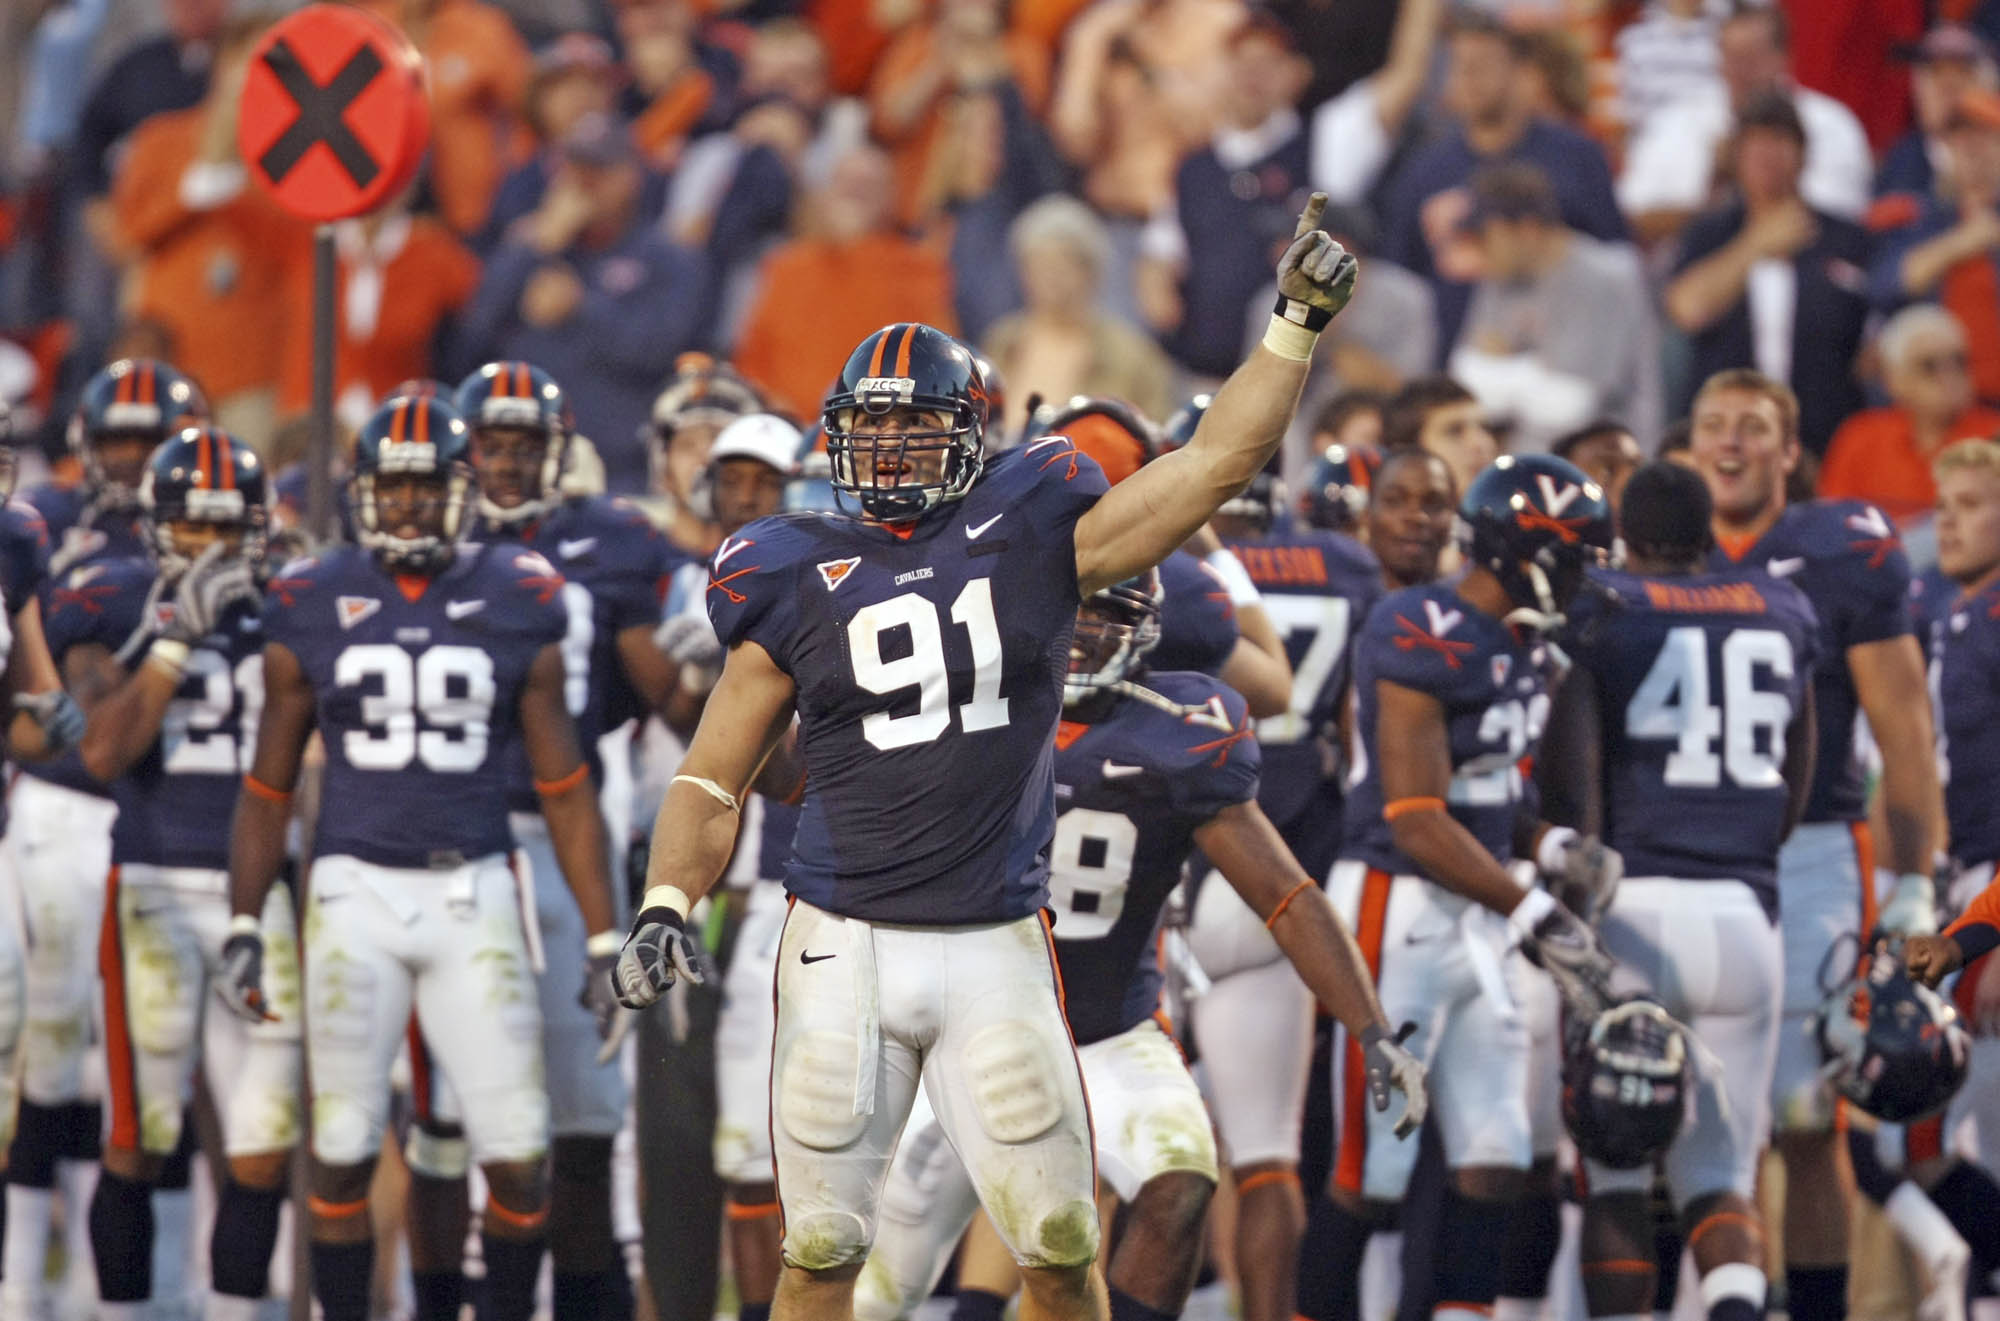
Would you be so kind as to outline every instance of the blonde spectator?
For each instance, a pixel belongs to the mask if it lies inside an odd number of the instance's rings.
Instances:
[[[1957,440],[2000,434],[2000,412],[1980,406],[1974,398],[1965,329],[1949,311],[1934,304],[1918,304],[1900,311],[1883,326],[1877,342],[1891,405],[1854,414],[1835,434],[1818,477],[1819,496],[1869,500],[1906,530],[1923,522],[1931,515],[1937,496],[1931,467],[1940,451]]]
[[[1148,335],[1103,310],[1099,298],[1105,267],[1111,258],[1111,243],[1103,225],[1089,207],[1071,196],[1050,195],[1027,207],[1013,223],[1008,242],[1027,303],[1022,311],[996,321],[985,339],[985,350],[1008,382],[1008,426],[1011,432],[1025,421],[1028,398],[1035,395],[1058,403],[1078,394],[1126,399],[1149,417],[1167,416],[1176,404],[1173,365]]]

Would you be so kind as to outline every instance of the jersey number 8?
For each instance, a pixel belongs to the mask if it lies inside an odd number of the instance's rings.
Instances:
[[[472,772],[483,764],[489,744],[491,714],[496,694],[492,656],[476,648],[457,645],[435,645],[415,656],[393,644],[362,644],[344,649],[335,662],[334,681],[341,688],[361,688],[374,682],[381,691],[360,697],[360,715],[365,727],[344,731],[342,747],[349,764],[360,770],[400,771],[417,759],[431,772]]]

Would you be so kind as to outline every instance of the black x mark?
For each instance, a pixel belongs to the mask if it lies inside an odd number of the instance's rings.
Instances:
[[[281,183],[315,143],[325,143],[357,188],[367,188],[379,174],[378,162],[342,119],[345,111],[382,70],[382,63],[372,46],[362,45],[326,86],[316,83],[285,39],[280,38],[262,58],[299,107],[299,118],[259,156],[259,166],[274,183]]]

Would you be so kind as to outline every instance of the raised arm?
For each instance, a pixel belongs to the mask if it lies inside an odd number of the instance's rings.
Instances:
[[[1206,523],[1224,501],[1242,490],[1273,456],[1293,415],[1318,333],[1352,296],[1357,269],[1354,259],[1317,226],[1327,198],[1316,192],[1299,219],[1295,239],[1278,264],[1280,304],[1262,343],[1221,387],[1187,446],[1149,464],[1111,490],[1077,522],[1075,537],[1079,590],[1084,597],[1160,562]]]

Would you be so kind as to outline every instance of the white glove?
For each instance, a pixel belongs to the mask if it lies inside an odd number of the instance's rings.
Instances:
[[[240,556],[225,556],[226,547],[217,541],[204,550],[175,581],[156,584],[155,594],[170,597],[173,609],[161,632],[168,639],[193,645],[214,632],[229,607],[239,601],[256,601],[258,594],[250,563]]]
[[[1393,1037],[1379,1026],[1371,1024],[1359,1034],[1358,1041],[1363,1050],[1366,1075],[1374,1108],[1378,1111],[1387,1111],[1392,1090],[1402,1092],[1405,1098],[1404,1108],[1393,1130],[1399,1139],[1417,1131],[1422,1125],[1428,1106],[1426,1071],[1422,1063],[1400,1044],[1417,1029],[1415,1023],[1406,1023]]]
[[[269,1011],[261,983],[264,946],[259,923],[254,916],[240,914],[231,919],[230,932],[220,952],[220,966],[215,973],[214,982],[218,996],[227,1008],[240,1019],[251,1024],[278,1021]]]
[[[706,614],[700,611],[689,611],[667,618],[657,628],[653,636],[654,645],[670,659],[684,666],[691,665],[704,668],[719,667],[724,657],[724,650]]]
[[[636,918],[610,976],[619,1002],[629,1009],[642,1009],[654,1004],[678,978],[702,985],[708,981],[708,958],[693,936],[687,932],[682,915],[667,906],[653,906],[642,909]]]
[[[1558,826],[1547,829],[1537,848],[1537,866],[1554,896],[1593,927],[1611,905],[1623,873],[1622,855],[1595,836],[1584,835],[1571,828]]]
[[[1544,890],[1532,890],[1508,917],[1509,928],[1520,942],[1523,955],[1550,975],[1565,1003],[1580,1018],[1592,1018],[1612,1002],[1610,982],[1615,963],[1601,945],[1594,931]]]
[[[1931,878],[1919,873],[1906,873],[1898,878],[1887,901],[1878,913],[1877,926],[1880,931],[1894,935],[1935,935],[1939,930],[1935,886]]]

